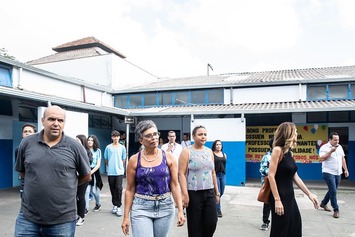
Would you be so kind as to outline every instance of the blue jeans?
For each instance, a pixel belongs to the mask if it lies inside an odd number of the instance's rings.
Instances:
[[[224,193],[226,182],[226,177],[225,173],[219,172],[215,174],[217,175],[216,176],[218,187],[219,192],[220,194],[220,199]],[[217,211],[220,211],[221,209],[220,201],[217,205]]]
[[[135,237],[165,237],[169,236],[169,233],[173,223],[175,215],[175,208],[171,197],[160,200],[155,201],[134,197],[130,215],[132,230],[132,235]]]
[[[75,230],[76,224],[75,220],[70,222],[60,224],[50,225],[43,225],[34,223],[25,219],[22,213],[19,213],[19,214],[16,220],[15,231],[14,237],[74,237],[75,235]]]
[[[324,179],[328,187],[328,191],[325,196],[321,203],[324,205],[325,205],[330,201],[334,211],[339,211],[339,207],[337,203],[337,198],[336,193],[337,195],[337,189],[341,180],[341,175],[334,175],[327,173],[322,173]]]
[[[90,199],[89,198],[91,192],[94,196],[96,203],[96,205],[100,205],[100,190],[96,185],[96,179],[94,174],[93,176],[94,180],[94,184],[93,186],[89,184],[86,190],[85,197],[86,209],[89,210]]]

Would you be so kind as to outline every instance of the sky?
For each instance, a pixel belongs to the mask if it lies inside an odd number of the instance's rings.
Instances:
[[[355,1],[351,0],[205,0],[52,0],[12,0],[1,2],[0,19],[1,25],[0,48],[5,48],[9,54],[21,62],[25,62],[54,54],[52,48],[68,42],[91,36],[109,45],[124,55],[128,61],[144,69],[159,78],[171,78],[232,73],[338,66],[355,65]],[[206,70],[209,63],[213,69]]]

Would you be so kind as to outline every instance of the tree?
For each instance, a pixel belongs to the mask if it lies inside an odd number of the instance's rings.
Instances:
[[[0,48],[0,56],[2,56],[9,59],[14,60],[15,60],[17,59],[13,56],[9,55],[7,50],[4,48]]]

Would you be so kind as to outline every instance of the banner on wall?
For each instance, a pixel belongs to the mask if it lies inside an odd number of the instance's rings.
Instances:
[[[311,124],[313,125],[308,124],[306,125],[298,125],[297,128],[298,137],[297,138],[297,146],[292,150],[296,162],[305,163],[319,163],[319,148],[324,144],[328,142],[328,127],[325,125]],[[260,162],[263,156],[269,149],[269,141],[273,136],[278,126],[250,126],[246,128],[246,162]]]

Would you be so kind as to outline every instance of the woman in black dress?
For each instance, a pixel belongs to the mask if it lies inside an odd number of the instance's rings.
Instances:
[[[297,138],[297,130],[295,124],[290,122],[284,122],[276,129],[274,136],[273,150],[269,166],[269,179],[272,193],[270,200],[272,216],[270,237],[302,237],[302,224],[301,217],[294,193],[293,182],[305,193],[312,202],[316,210],[319,206],[319,203],[315,195],[310,192],[297,173],[297,166],[290,150],[296,146]]]

